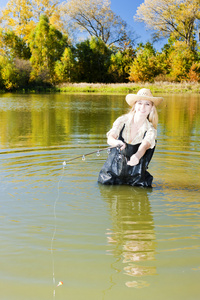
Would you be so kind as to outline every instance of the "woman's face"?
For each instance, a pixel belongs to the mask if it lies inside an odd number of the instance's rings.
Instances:
[[[146,117],[148,116],[152,108],[152,102],[147,100],[140,100],[136,102],[135,107],[135,111],[136,113]]]

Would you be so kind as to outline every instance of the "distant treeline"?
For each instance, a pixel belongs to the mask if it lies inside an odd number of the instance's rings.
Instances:
[[[60,24],[61,17],[53,13],[46,13],[38,16],[38,21],[31,22],[32,14],[27,22],[21,27],[23,20],[14,22],[14,18],[7,18],[12,10],[8,8],[3,11],[2,17],[0,20],[4,24],[10,25],[0,27],[0,91],[25,90],[51,88],[62,83],[84,82],[91,83],[116,83],[139,82],[151,82],[158,81],[181,82],[185,81],[200,82],[200,51],[194,34],[188,40],[183,36],[170,34],[167,45],[166,43],[161,51],[156,51],[152,43],[141,44],[135,45],[135,40],[131,37],[131,33],[127,31],[126,23],[113,14],[107,2],[100,0],[81,1],[96,5],[106,2],[108,6],[103,6],[99,7],[99,13],[102,9],[102,18],[98,22],[104,24],[104,28],[98,31],[99,26],[94,32],[84,24],[80,18],[78,25],[90,33],[88,38],[74,44],[70,38],[67,30],[62,30],[62,26],[55,26],[55,24]],[[75,19],[77,15],[73,15],[75,8],[79,10],[79,7],[68,7],[69,12],[71,8],[71,19]],[[88,16],[88,24],[92,24],[91,28],[94,28],[92,17]],[[69,1],[68,5],[70,4],[81,3],[80,0]],[[107,21],[105,11],[107,11],[107,17],[112,18]],[[15,0],[9,1],[14,6]],[[25,16],[29,13],[27,8]],[[194,33],[194,27],[191,31]],[[118,34],[115,37],[113,33]],[[89,9],[91,13],[91,5]]]

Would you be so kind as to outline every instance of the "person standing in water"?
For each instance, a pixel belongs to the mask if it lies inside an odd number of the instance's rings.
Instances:
[[[104,184],[111,184],[116,185],[125,184],[135,186],[151,187],[153,179],[153,177],[147,170],[150,161],[153,155],[155,149],[156,143],[157,132],[158,116],[156,108],[164,99],[161,97],[154,97],[149,89],[144,88],[139,90],[137,94],[128,94],[126,97],[126,102],[132,107],[129,113],[121,116],[113,123],[113,127],[107,134],[107,142],[112,148],[106,161],[99,174],[98,182]]]

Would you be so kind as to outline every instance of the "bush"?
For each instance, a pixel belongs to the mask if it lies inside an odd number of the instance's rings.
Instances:
[[[1,86],[8,90],[12,90],[16,88],[17,88],[17,73],[13,60],[8,58],[5,56],[1,55],[0,58],[0,76]]]
[[[193,82],[200,82],[200,63],[193,63],[190,69],[189,74],[189,80]]]
[[[14,60],[16,70],[17,80],[17,87],[20,88],[24,88],[28,87],[30,79],[31,69],[31,65],[29,60],[18,59],[18,58]]]

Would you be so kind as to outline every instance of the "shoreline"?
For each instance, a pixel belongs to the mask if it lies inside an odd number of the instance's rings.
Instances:
[[[140,89],[144,87],[151,89],[152,93],[162,93],[166,94],[171,93],[200,93],[200,83],[189,83],[187,82],[181,83],[159,82],[153,83],[115,83],[111,84],[89,83],[80,83],[62,84],[56,87],[59,92],[74,93],[80,92],[85,93],[109,93],[113,94],[114,93],[119,94],[136,93]]]
[[[107,84],[101,83],[65,83],[58,85],[54,87],[49,87],[39,86],[34,88],[30,88],[12,91],[0,91],[0,94],[11,93],[88,93],[111,94],[120,94],[137,93],[139,89],[144,87],[150,89],[153,94],[159,93],[162,94],[174,94],[181,93],[179,94],[189,93],[200,94],[200,83],[192,82],[173,83],[169,82],[156,82],[154,83],[111,83]]]

